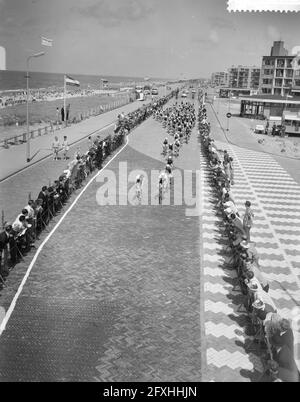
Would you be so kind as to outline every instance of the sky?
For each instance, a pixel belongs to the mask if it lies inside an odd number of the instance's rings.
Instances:
[[[36,52],[45,51],[45,56],[31,60],[31,70],[36,71],[82,74],[161,77],[166,78],[209,78],[214,71],[223,71],[234,65],[261,65],[261,56],[270,54],[270,49],[274,40],[283,40],[289,50],[300,44],[299,25],[300,13],[240,13],[227,11],[227,0],[0,0],[0,46],[6,47],[7,59],[7,70],[25,70],[27,56]],[[53,40],[53,47],[41,47],[41,35]]]

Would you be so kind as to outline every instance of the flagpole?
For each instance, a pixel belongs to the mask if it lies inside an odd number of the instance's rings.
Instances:
[[[65,126],[67,126],[66,113],[66,73],[64,76],[64,112]]]

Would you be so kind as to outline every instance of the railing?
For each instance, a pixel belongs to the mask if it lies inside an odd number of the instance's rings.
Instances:
[[[93,116],[97,116],[125,105],[130,102],[129,96],[122,96],[121,98],[110,103],[102,105],[84,112],[78,113],[72,119],[68,121],[68,124],[75,124],[87,119]],[[49,125],[32,130],[30,130],[30,140],[44,135],[53,134],[57,130],[65,128],[64,122],[56,122],[50,121]],[[27,142],[27,133],[23,133],[21,134],[17,134],[0,140],[0,147],[8,149],[10,145],[18,145]]]

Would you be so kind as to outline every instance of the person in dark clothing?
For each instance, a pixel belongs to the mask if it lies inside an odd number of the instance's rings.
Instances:
[[[70,110],[70,104],[68,104],[66,108],[66,122],[70,121],[69,120]]]
[[[11,226],[9,225],[5,225],[4,232],[3,230],[0,234],[0,274],[2,277],[7,275],[7,270],[5,266],[2,267],[2,254],[3,252],[6,248],[9,243],[10,238],[10,234]]]
[[[288,370],[292,373],[295,380],[299,381],[299,373],[294,357],[289,348],[285,345],[284,346],[277,348],[273,354],[273,359],[278,363],[279,367],[284,368],[282,369]]]
[[[62,122],[64,122],[65,114],[63,106],[61,109],[61,118]]]
[[[281,347],[285,345],[289,348],[293,356],[294,354],[294,337],[293,332],[291,328],[290,322],[287,319],[283,318],[280,322],[280,326],[278,330],[270,339],[270,343],[276,347]]]
[[[95,157],[96,163],[96,167],[99,169],[101,169],[103,160],[103,141],[99,142],[97,147]]]
[[[48,203],[48,199],[47,186],[43,186],[41,191],[38,196],[38,199],[42,200],[42,209],[43,207],[42,215],[41,215],[43,220],[45,224],[47,224],[49,220]]]

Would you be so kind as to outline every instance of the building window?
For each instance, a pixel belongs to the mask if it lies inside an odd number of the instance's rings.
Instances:
[[[280,68],[284,67],[285,62],[284,59],[278,59],[277,62],[277,67],[281,67]]]

